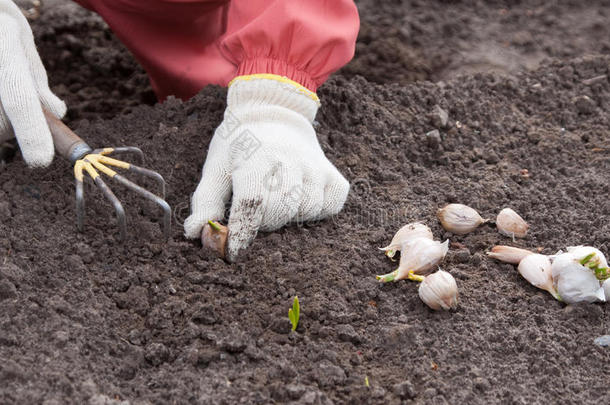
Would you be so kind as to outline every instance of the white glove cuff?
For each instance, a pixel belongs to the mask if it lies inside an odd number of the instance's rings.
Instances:
[[[316,94],[303,86],[285,77],[271,74],[255,74],[253,75],[239,76],[233,79],[229,84],[229,88],[227,98],[227,106],[233,110],[239,110],[246,106],[252,108],[274,106],[284,107],[301,114],[312,124],[320,104],[319,100]]]

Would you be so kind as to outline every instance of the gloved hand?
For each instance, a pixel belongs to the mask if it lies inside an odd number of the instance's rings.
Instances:
[[[42,105],[59,118],[62,118],[66,111],[66,105],[49,90],[46,72],[35,47],[33,35],[26,19],[16,5],[11,0],[0,0],[0,142],[16,137],[25,161],[30,167],[43,167],[50,164],[54,155],[53,141],[42,111]]]
[[[198,238],[205,223],[209,220],[223,219],[225,215],[225,205],[233,195],[228,225],[229,233],[226,249],[226,256],[229,261],[235,261],[240,250],[248,246],[255,237],[258,230],[267,231],[275,230],[292,221],[307,221],[319,219],[338,213],[344,205],[349,189],[349,183],[325,156],[318,142],[312,124],[319,105],[317,95],[296,83],[282,77],[270,75],[239,76],[229,86],[226,109],[223,122],[217,129],[210,144],[200,183],[192,197],[191,206],[192,214],[184,221],[185,235],[189,238]]]

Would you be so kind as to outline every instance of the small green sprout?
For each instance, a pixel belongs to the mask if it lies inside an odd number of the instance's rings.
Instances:
[[[210,220],[208,220],[208,223],[214,230],[219,231],[221,230],[221,226],[217,222]]]
[[[370,387],[370,385],[369,381],[368,376],[365,376],[365,385],[366,387]]]
[[[582,265],[586,265],[590,263],[588,262],[592,262],[592,264],[599,263],[599,259],[597,257],[596,260],[592,260],[595,256],[595,252],[592,252],[580,260],[580,264]]]
[[[601,260],[596,256],[595,252],[593,252],[581,259],[579,263],[584,266],[594,271],[597,279],[602,281],[610,278],[610,268],[600,266]]]
[[[298,298],[298,296],[295,296],[293,300],[293,304],[291,309],[289,309],[288,314],[289,319],[292,325],[292,331],[295,331],[298,325],[300,314],[300,306]]]

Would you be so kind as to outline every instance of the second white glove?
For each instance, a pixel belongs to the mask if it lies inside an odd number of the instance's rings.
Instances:
[[[224,121],[217,129],[211,142],[199,185],[192,197],[191,214],[184,223],[187,238],[199,238],[205,222],[224,218],[226,205],[232,196],[232,202],[229,218],[229,235],[226,251],[228,261],[235,261],[240,250],[248,246],[255,237],[258,230],[273,231],[292,221],[310,221],[334,215],[340,211],[348,195],[349,183],[325,156],[320,146],[312,125],[319,103],[314,93],[286,79],[269,75],[255,75],[236,78],[229,88]]]

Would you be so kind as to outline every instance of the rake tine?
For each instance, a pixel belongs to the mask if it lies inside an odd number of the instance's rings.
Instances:
[[[165,200],[166,194],[166,184],[164,179],[158,172],[148,169],[131,164],[129,170],[144,176],[152,178],[156,180],[160,184],[161,188],[161,198]]]
[[[121,203],[111,190],[102,179],[101,176],[97,176],[94,180],[95,184],[99,187],[106,198],[111,202],[114,207],[117,217],[118,224],[120,232],[120,240],[122,241],[126,240],[127,233],[126,228],[126,218],[124,209]]]
[[[76,185],[76,199],[77,221],[77,228],[79,232],[83,232],[84,226],[85,209],[84,190],[84,170],[93,178],[99,175],[91,165],[91,164],[83,160],[77,160],[74,166],[74,173]]]
[[[171,209],[168,203],[163,199],[126,178],[119,174],[117,174],[111,177],[128,188],[159,205],[163,211],[163,233],[165,240],[169,239],[171,227]]]
[[[100,154],[106,156],[117,153],[133,153],[137,155],[141,163],[144,161],[144,156],[143,152],[140,148],[136,147],[126,146],[121,146],[123,147],[118,147],[100,148],[93,151],[92,153],[96,154]]]
[[[77,220],[77,228],[79,232],[83,232],[84,226],[85,207],[84,194],[83,180],[76,178],[76,198]]]
[[[111,177],[118,173],[107,166],[116,167],[132,171],[156,180],[160,184],[162,197],[164,200],[166,192],[165,182],[162,176],[158,173],[154,171],[120,160],[114,158],[106,155],[99,155],[100,157],[93,162],[92,162],[94,166]]]

